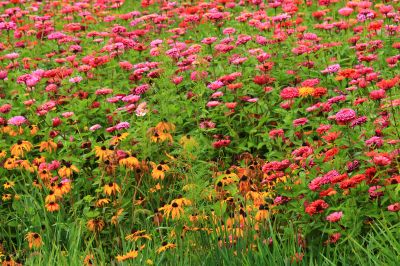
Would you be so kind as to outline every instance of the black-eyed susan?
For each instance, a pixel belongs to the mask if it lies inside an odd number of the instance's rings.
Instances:
[[[120,142],[125,139],[129,136],[129,133],[125,132],[121,134],[118,133],[116,136],[112,137],[112,138],[110,142],[111,145],[116,145]]]
[[[175,127],[176,128],[174,124],[170,122],[168,122],[165,120],[160,122],[155,126],[155,129],[160,132],[170,132],[175,131]]]
[[[10,151],[12,155],[19,157],[24,157],[27,151],[28,152],[32,150],[33,146],[29,141],[22,140],[19,140],[18,142],[11,146]]]
[[[126,168],[131,170],[134,169],[138,169],[140,166],[139,160],[136,157],[130,156],[129,157],[119,160],[119,165],[122,166],[126,167]]]
[[[95,154],[99,159],[101,161],[109,160],[111,157],[113,153],[113,151],[106,148],[106,146],[95,146],[94,150],[95,152]]]
[[[99,208],[104,206],[110,203],[110,199],[106,198],[102,198],[102,199],[97,200],[95,204],[95,206]]]
[[[51,212],[55,212],[60,210],[60,206],[57,202],[53,201],[49,201],[45,206],[47,210],[47,211]]]
[[[4,201],[8,201],[12,199],[12,194],[3,194],[2,197],[3,202]]]
[[[120,262],[130,259],[133,259],[137,257],[139,253],[138,254],[138,250],[132,250],[127,253],[123,255],[117,255],[116,258],[117,261]]]
[[[40,152],[45,151],[50,152],[48,153],[52,153],[52,152],[57,150],[57,143],[56,143],[50,139],[51,140],[43,141],[41,142],[39,146],[39,150]]]
[[[79,172],[79,169],[74,165],[69,162],[65,162],[65,165],[61,167],[58,171],[59,176],[63,178],[69,178],[74,172],[77,173]]]
[[[55,201],[59,198],[55,195],[54,191],[50,191],[48,195],[46,196],[45,201],[46,204],[52,202],[57,202]]]
[[[5,150],[0,150],[0,159],[5,158],[7,154],[7,151]]]
[[[15,183],[16,182],[11,181],[7,181],[3,184],[3,188],[5,189],[9,189],[14,187]]]
[[[30,232],[26,235],[25,239],[29,242],[28,243],[30,249],[34,248],[38,248],[42,246],[43,244],[41,236],[38,233]]]
[[[71,190],[71,182],[67,182],[69,181],[65,182],[61,182],[57,184],[54,188],[54,192],[57,196],[61,197],[61,196],[70,192]]]
[[[11,157],[6,159],[4,163],[3,167],[8,170],[11,170],[17,167],[17,163],[16,162],[18,158],[18,157],[13,156]]]
[[[168,218],[171,214],[171,217],[173,220],[178,219],[180,218],[183,213],[184,215],[184,209],[180,205],[175,202],[171,204],[167,204],[160,208],[159,210],[164,212],[164,215]]]
[[[89,254],[87,255],[86,255],[83,261],[83,264],[86,266],[92,266],[96,265],[95,263],[95,259],[93,255],[94,254]]]
[[[30,132],[30,136],[31,134],[32,136],[37,134],[37,133],[39,129],[37,125],[30,125],[29,128]]]
[[[176,203],[181,206],[190,206],[192,203],[192,201],[179,195],[177,199],[174,199],[171,203],[171,204]]]
[[[176,244],[173,243],[163,242],[161,247],[158,248],[156,252],[159,253],[164,252],[169,249],[173,249],[176,248]]]
[[[43,168],[38,170],[38,175],[41,180],[45,182],[50,181],[52,177],[52,175],[51,170],[50,172],[47,168]]]
[[[153,193],[157,191],[160,191],[163,187],[159,184],[161,183],[157,183],[155,186],[150,188],[149,191],[149,192]]]
[[[121,190],[118,184],[113,182],[109,182],[111,183],[106,184],[103,188],[104,193],[107,195],[115,195],[115,194],[120,192]]]
[[[111,220],[111,224],[116,225],[120,222],[119,221],[121,218],[123,214],[124,209],[122,208],[120,208],[120,210],[119,208],[114,216],[112,216]]]
[[[94,218],[96,219],[91,219],[87,222],[87,226],[88,230],[94,232],[98,232],[102,231],[105,225],[105,222],[100,218]]]
[[[40,155],[39,157],[35,157],[32,161],[32,164],[36,165],[34,166],[39,166],[41,164],[46,162],[46,158],[44,156]]]
[[[126,236],[124,240],[136,242],[137,241],[140,239],[144,239],[151,240],[151,236],[150,235],[145,233],[147,231],[143,230],[138,231],[136,230],[132,230],[131,234]]]
[[[152,167],[152,171],[151,173],[152,177],[156,180],[161,179],[162,181],[165,177],[165,172],[169,170],[170,169],[168,165],[163,162],[159,162],[161,163],[157,165],[153,162],[150,162],[150,164]]]
[[[255,216],[255,220],[258,221],[267,220],[269,217],[269,213],[268,206],[266,205],[260,205],[258,210]]]

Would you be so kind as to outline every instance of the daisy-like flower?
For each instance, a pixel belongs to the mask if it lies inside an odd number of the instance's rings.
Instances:
[[[10,151],[12,155],[19,157],[24,157],[25,153],[25,152],[29,152],[33,147],[33,145],[28,141],[23,140],[19,140],[16,144],[12,145]]]
[[[8,181],[3,184],[4,189],[9,189],[14,187],[15,183],[16,182],[10,181]]]
[[[129,157],[119,160],[119,165],[124,166],[130,170],[139,168],[140,166],[139,160],[136,157],[130,156]]]
[[[49,202],[45,205],[46,209],[50,212],[54,212],[59,210],[60,209],[60,205],[56,202],[55,201],[51,201]]]
[[[42,152],[42,151],[46,151],[50,153],[52,153],[52,152],[57,150],[57,143],[53,142],[55,141],[49,140],[48,141],[44,141],[40,143],[39,151]]]
[[[174,203],[165,205],[161,208],[159,208],[159,210],[164,212],[164,215],[168,218],[171,214],[171,217],[173,220],[178,219],[184,214],[184,209],[180,205],[175,202]]]
[[[94,218],[96,219],[91,219],[87,222],[87,226],[88,230],[94,232],[98,232],[102,231],[105,225],[105,223],[102,219],[98,218]]]
[[[136,242],[137,241],[140,239],[144,239],[151,240],[151,236],[150,235],[145,233],[147,231],[143,230],[137,231],[136,230],[132,230],[131,234],[126,236],[124,240]]]
[[[117,255],[116,258],[118,262],[121,262],[129,259],[133,259],[137,257],[138,256],[138,252],[137,250],[133,250],[131,251],[130,251],[124,255]]]
[[[104,161],[110,159],[110,158],[113,153],[114,152],[108,149],[104,146],[95,146],[94,151],[95,151],[95,155],[98,157],[100,161]]]
[[[59,176],[63,178],[69,178],[74,172],[77,173],[79,172],[79,169],[75,166],[72,164],[68,162],[66,162],[64,166],[59,169],[58,172]]]
[[[29,242],[28,243],[30,249],[34,248],[38,248],[42,246],[43,244],[41,236],[38,233],[30,232],[26,235],[25,239]]]
[[[117,193],[118,191],[118,194],[121,190],[118,184],[116,183],[111,182],[107,184],[106,184],[103,189],[104,193],[107,195],[113,195]]]
[[[160,254],[158,253],[164,252],[169,249],[173,249],[176,248],[176,244],[173,243],[163,242],[161,247],[157,249],[157,253]]]
[[[330,222],[335,222],[339,221],[342,217],[343,216],[343,212],[339,211],[341,212],[336,212],[332,213],[326,217],[326,220]]]
[[[314,94],[315,89],[312,87],[301,87],[298,89],[298,93],[300,97],[304,97],[311,96]]]
[[[107,204],[110,203],[110,199],[106,198],[102,198],[102,199],[97,200],[95,204],[97,208],[98,206],[98,208],[102,207]]]
[[[25,117],[21,116],[17,116],[13,117],[8,120],[8,124],[10,125],[19,126],[23,125],[27,121]]]
[[[269,218],[269,215],[268,206],[264,205],[260,205],[258,210],[255,216],[256,221],[260,221],[265,220]]]

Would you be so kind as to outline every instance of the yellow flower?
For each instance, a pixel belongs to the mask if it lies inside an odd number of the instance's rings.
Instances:
[[[104,221],[102,219],[98,218],[94,219],[92,219],[87,222],[87,226],[90,231],[94,232],[98,232],[102,231],[105,225]]]
[[[39,234],[31,232],[30,232],[26,235],[25,239],[29,242],[28,243],[30,249],[35,248],[39,248],[43,244],[41,236]]]
[[[112,140],[110,142],[111,145],[115,145],[119,143],[121,141],[125,139],[126,139],[129,134],[130,133],[124,132],[126,133],[118,134],[112,138]]]
[[[8,201],[12,199],[12,194],[3,194],[2,197],[3,202],[4,201]]]
[[[111,221],[111,223],[115,225],[118,224],[118,219],[119,221],[120,216],[122,216],[122,213],[124,209],[122,208],[120,208],[120,210],[119,208],[114,216],[112,216]]]
[[[300,87],[299,90],[299,96],[302,97],[312,96],[314,92],[315,89],[312,87]]]
[[[49,212],[54,212],[60,210],[60,206],[57,202],[53,201],[48,202],[45,206],[46,208]]]
[[[65,165],[58,170],[58,173],[61,178],[69,178],[73,173],[74,172],[78,173],[79,171],[79,169],[75,166],[68,162],[66,162]]]
[[[265,220],[269,218],[269,214],[268,207],[264,205],[260,205],[255,217],[256,221],[258,221]]]
[[[118,194],[121,190],[117,183],[109,182],[111,183],[106,184],[103,189],[105,194],[108,195],[116,194],[118,191]]]
[[[107,204],[110,203],[110,199],[106,198],[101,199],[97,200],[95,204],[97,208],[98,207],[102,207]]]
[[[138,255],[138,251],[136,250],[131,250],[133,251],[129,251],[127,254],[123,255],[117,255],[116,258],[118,262],[120,262],[124,261],[128,259],[132,259],[137,257]]]
[[[7,155],[7,151],[5,150],[0,150],[0,159],[3,158]]]
[[[136,169],[140,167],[140,165],[138,159],[132,156],[129,156],[129,157],[121,159],[119,162],[119,165],[124,166],[129,169]]]
[[[169,249],[173,249],[176,248],[176,244],[171,243],[163,242],[161,247],[157,249],[157,253],[165,252],[165,251]]]
[[[172,123],[165,121],[161,121],[163,122],[159,122],[156,126],[155,129],[160,132],[170,132],[175,130],[175,125]]]
[[[37,131],[38,131],[38,127],[35,125],[30,125],[29,127],[31,136],[32,135],[36,135]]]
[[[159,210],[164,212],[164,215],[168,218],[171,214],[172,220],[179,219],[182,214],[184,214],[184,209],[179,205],[175,202],[169,205],[168,204],[163,206],[162,208],[159,208]]]
[[[147,231],[143,230],[139,231],[133,230],[131,234],[125,237],[125,240],[130,241],[136,241],[143,238],[149,240],[151,240],[151,236],[147,234],[144,233]]]
[[[52,152],[57,150],[57,143],[56,143],[51,140],[47,140],[49,141],[44,141],[40,143],[39,151],[42,152],[42,151],[46,151],[50,153],[52,153]]]
[[[6,189],[13,188],[15,184],[16,183],[12,181],[8,181],[3,184],[4,189]]]
[[[33,145],[28,141],[23,141],[19,140],[16,144],[12,145],[10,150],[12,155],[16,156],[20,157],[19,156],[23,157],[25,154],[25,152],[29,152],[33,147]]]
[[[108,149],[104,146],[95,146],[94,151],[95,151],[95,155],[101,160],[99,161],[104,161],[110,159],[110,158],[113,153],[113,151]]]

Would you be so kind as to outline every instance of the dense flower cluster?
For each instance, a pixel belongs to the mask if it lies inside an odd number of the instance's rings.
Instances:
[[[348,243],[374,232],[375,223],[386,220],[389,229],[398,228],[400,207],[398,188],[400,181],[400,77],[398,71],[400,56],[400,1],[278,0],[271,1],[251,0],[173,1],[161,0],[126,1],[122,0],[41,1],[10,0],[0,2],[0,262],[4,265],[39,265],[48,263],[46,256],[61,256],[54,263],[70,262],[74,265],[114,265],[121,262],[152,265],[173,264],[183,256],[213,257],[204,253],[227,249],[237,256],[267,249],[275,250],[281,246],[276,239],[283,239],[296,244],[284,265],[315,257],[315,249],[331,252],[329,245],[344,245],[333,250],[350,249]]]

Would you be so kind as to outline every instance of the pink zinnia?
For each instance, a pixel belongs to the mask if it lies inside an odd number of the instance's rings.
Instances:
[[[17,116],[10,118],[8,121],[8,123],[9,125],[20,126],[26,122],[26,118],[22,116]]]
[[[356,118],[356,112],[353,110],[349,108],[344,108],[337,113],[335,117],[337,123],[342,124],[346,124],[350,122]]]
[[[282,99],[291,99],[295,98],[299,96],[298,88],[292,87],[286,87],[281,91],[280,95]]]
[[[101,125],[97,124],[94,125],[89,128],[90,131],[94,131],[100,129],[101,127]]]
[[[219,101],[209,101],[206,106],[209,107],[215,107],[221,104]]]
[[[353,9],[348,7],[345,7],[340,9],[339,8],[338,13],[343,16],[347,16],[351,15],[354,10]]]
[[[306,118],[298,118],[300,119],[295,119],[293,122],[293,126],[298,127],[296,126],[305,125],[307,122],[308,124],[308,119]]]
[[[400,203],[395,203],[388,206],[388,211],[394,212],[398,212],[400,209]]]
[[[342,217],[343,216],[343,212],[339,211],[341,212],[335,212],[331,214],[326,217],[326,220],[330,222],[335,222],[339,221]]]
[[[369,97],[373,100],[379,100],[385,98],[385,90],[381,89],[377,90],[375,90],[370,92]]]
[[[130,126],[129,122],[122,122],[118,123],[115,127],[117,130],[126,129],[130,127]]]

